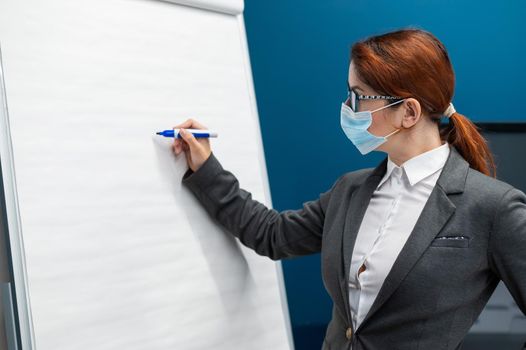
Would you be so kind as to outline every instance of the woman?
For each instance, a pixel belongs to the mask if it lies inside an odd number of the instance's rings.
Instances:
[[[357,170],[344,174],[317,199],[304,203],[302,209],[277,212],[252,199],[250,193],[240,188],[233,174],[223,169],[211,151],[208,139],[196,139],[188,132],[182,132],[183,139],[175,139],[173,148],[176,154],[185,153],[190,167],[181,180],[197,197],[210,215],[223,225],[245,245],[274,260],[320,252],[324,284],[334,303],[322,349],[380,350],[391,349],[459,349],[466,334],[484,307],[499,281],[503,280],[522,312],[526,314],[526,194],[495,177],[495,165],[486,143],[473,123],[455,111],[451,101],[454,89],[454,73],[444,45],[431,33],[416,29],[406,29],[371,37],[352,46],[348,80],[350,93],[341,110],[342,130],[363,155],[375,150],[389,154],[377,167]],[[196,121],[187,120],[176,128],[206,128]],[[440,117],[449,117],[449,124],[441,129]]]

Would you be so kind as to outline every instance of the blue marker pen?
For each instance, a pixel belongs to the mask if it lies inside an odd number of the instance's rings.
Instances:
[[[189,132],[190,132],[197,138],[203,138],[218,137],[218,136],[217,132],[213,132],[209,130],[199,129],[184,129]],[[155,133],[159,135],[166,137],[171,137],[182,138],[180,134],[179,135],[179,130],[180,129],[176,128],[174,129],[166,130],[159,132]]]

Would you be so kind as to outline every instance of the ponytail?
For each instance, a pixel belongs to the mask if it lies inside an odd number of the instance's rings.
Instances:
[[[494,160],[486,141],[479,131],[480,129],[465,116],[455,111],[449,118],[449,124],[440,129],[440,136],[442,140],[446,140],[449,144],[455,147],[466,161],[470,164],[470,167],[488,176],[496,178],[496,168]]]

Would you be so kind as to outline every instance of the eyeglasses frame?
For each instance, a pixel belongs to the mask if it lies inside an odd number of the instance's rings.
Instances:
[[[400,97],[381,95],[365,95],[359,94],[353,89],[349,89],[348,92],[347,98],[345,102],[345,104],[349,106],[353,111],[353,112],[357,112],[358,108],[358,101],[363,100],[374,100],[378,99],[391,100],[400,100],[404,98]],[[352,105],[347,103],[350,99],[351,97],[351,93],[354,93],[356,97],[356,109],[352,107]]]

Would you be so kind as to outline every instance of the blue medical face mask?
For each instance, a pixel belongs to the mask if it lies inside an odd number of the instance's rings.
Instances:
[[[388,135],[380,137],[370,133],[367,129],[372,124],[372,113],[392,106],[404,101],[405,99],[395,102],[372,111],[365,111],[355,112],[346,104],[342,102],[341,113],[341,126],[346,135],[360,152],[363,155],[367,154],[382,144],[386,142],[388,137],[401,130],[402,129],[398,129]]]

